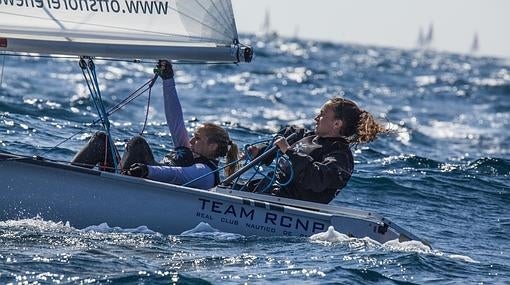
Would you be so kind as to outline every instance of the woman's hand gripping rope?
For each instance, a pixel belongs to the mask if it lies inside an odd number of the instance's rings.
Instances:
[[[164,80],[169,79],[174,77],[174,73],[171,62],[167,60],[159,60],[158,63],[154,69],[154,74],[158,75],[160,77]]]

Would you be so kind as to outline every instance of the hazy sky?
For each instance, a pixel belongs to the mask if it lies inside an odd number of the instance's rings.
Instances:
[[[232,0],[239,32],[259,32],[263,22],[266,8],[270,11],[271,27],[282,35],[292,36],[297,32],[299,37],[309,39],[321,39],[331,41],[411,48],[416,46],[420,27],[426,32],[430,24],[434,26],[434,41],[432,45],[437,50],[467,53],[472,43],[475,33],[479,34],[479,54],[510,58],[510,0],[315,0],[311,1],[297,0],[258,0],[254,1]]]

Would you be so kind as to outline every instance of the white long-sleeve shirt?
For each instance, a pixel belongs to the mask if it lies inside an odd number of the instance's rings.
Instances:
[[[182,185],[187,183],[197,178],[210,173],[210,174],[186,186],[203,189],[209,189],[215,186],[215,181],[213,171],[209,166],[203,163],[196,163],[189,166],[172,166],[168,165],[154,166],[148,165],[148,178],[154,180],[173,184]],[[174,78],[163,80],[163,90],[165,114],[167,122],[175,148],[183,147],[190,148],[189,136],[185,127],[181,105],[176,91]]]

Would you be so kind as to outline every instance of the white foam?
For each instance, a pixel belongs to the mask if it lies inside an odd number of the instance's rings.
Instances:
[[[434,75],[425,75],[421,76],[416,76],[414,79],[418,87],[421,87],[437,83],[437,77]]]
[[[389,250],[396,251],[410,252],[427,253],[432,253],[432,251],[429,246],[426,245],[419,241],[408,241],[400,242],[397,240],[392,240],[383,244],[383,247]]]
[[[0,222],[0,227],[31,227],[40,229],[45,230],[62,231],[66,231],[74,229],[69,225],[69,222],[61,222],[63,221],[55,222],[50,220],[48,221],[43,220],[40,216],[35,216],[37,217],[26,219],[1,221]]]
[[[468,256],[453,254],[452,254],[448,256],[449,258],[462,261],[468,263],[479,263],[479,262],[473,259]]]
[[[185,231],[180,235],[182,236],[201,237],[205,237],[223,240],[233,240],[243,238],[243,236],[238,234],[228,233],[222,232],[217,229],[214,228],[207,223],[203,222],[200,222],[197,226],[192,229]]]
[[[184,231],[186,232],[181,233],[181,235],[189,235],[197,233],[213,233],[218,232],[220,231],[212,227],[207,223],[203,222],[200,222],[197,226],[190,230]]]
[[[336,231],[335,230],[333,226],[329,226],[327,231],[325,232],[318,233],[311,236],[310,235],[310,240],[314,241],[329,242],[333,243],[336,242],[342,242],[351,240],[353,238],[351,238],[344,234],[340,233]]]
[[[146,226],[141,226],[134,228],[132,228],[110,227],[107,223],[100,223],[102,224],[90,226],[80,230],[83,232],[91,232],[110,233],[112,232],[135,233],[153,234],[157,233],[151,230]]]
[[[397,240],[392,240],[383,244],[383,247],[388,250],[395,251],[409,252],[413,252],[438,256],[445,256],[449,258],[461,261],[468,263],[480,263],[468,256],[455,254],[446,255],[444,252],[437,250],[432,250],[431,248],[419,241],[410,241],[400,242]]]
[[[358,238],[350,237],[342,233],[336,231],[333,226],[329,226],[327,231],[310,236],[310,241],[317,243],[323,243],[327,244],[338,243],[345,243],[351,248],[362,248],[379,247],[382,245],[375,240],[368,238],[370,237]]]

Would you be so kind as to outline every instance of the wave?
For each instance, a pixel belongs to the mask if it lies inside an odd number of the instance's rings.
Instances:
[[[506,80],[494,78],[478,79],[478,78],[473,81],[475,82],[470,82],[470,83],[475,85],[482,94],[499,95],[508,95],[510,92],[510,80]]]
[[[370,153],[370,156],[376,158],[366,158],[369,165],[364,165],[360,166],[361,170],[365,170],[367,167],[379,169],[381,175],[391,177],[416,173],[418,173],[422,171],[435,170],[441,169],[444,163],[433,159],[412,154],[405,154],[393,156],[382,156],[378,153]]]
[[[389,159],[391,167],[397,167],[411,169],[436,169],[440,167],[442,163],[438,161],[432,159],[410,154],[412,155],[401,155],[393,160],[391,156]]]
[[[510,201],[510,171],[508,125],[510,84],[508,63],[486,58],[478,58],[435,52],[421,52],[302,40],[278,39],[259,48],[254,46],[256,57],[252,64],[226,65],[176,65],[177,86],[185,117],[225,123],[233,140],[241,145],[270,137],[282,124],[310,124],[325,100],[333,96],[342,96],[355,100],[365,109],[400,126],[398,137],[383,137],[355,152],[356,165],[354,175],[333,204],[381,213],[437,245],[431,253],[411,245],[379,245],[367,240],[335,235],[317,241],[296,237],[244,237],[204,229],[171,236],[156,234],[146,227],[124,229],[102,224],[80,230],[61,222],[32,220],[0,222],[0,244],[4,246],[0,266],[11,255],[24,260],[6,265],[21,277],[26,276],[22,271],[77,276],[84,284],[96,276],[91,271],[110,265],[95,283],[165,283],[175,277],[184,282],[243,283],[291,282],[386,283],[410,282],[425,283],[503,283],[509,269],[501,253],[508,242],[509,220],[501,217]],[[94,107],[87,97],[88,92],[75,61],[63,64],[54,60],[14,58],[6,61],[4,83],[0,89],[0,146],[14,153],[32,154],[48,149],[95,119]],[[152,76],[152,64],[98,62],[100,83],[109,107]],[[139,100],[111,118],[117,140],[138,132],[145,115],[146,100]],[[166,124],[148,124],[145,135],[159,158],[171,144]],[[53,159],[69,159],[86,139],[85,134],[43,156]],[[148,122],[165,122],[160,88],[155,87]],[[1,275],[0,283],[17,282],[12,278]],[[190,132],[200,121],[185,122]],[[19,247],[28,249],[19,254]],[[159,269],[166,275],[154,273]]]
[[[495,158],[485,157],[476,160],[468,164],[465,168],[469,171],[478,174],[490,175],[499,176],[510,176],[510,160],[499,158]]]
[[[464,161],[456,162],[443,162],[417,155],[409,154],[407,155],[391,156],[387,157],[377,158],[371,161],[370,163],[382,165],[381,169],[386,169],[385,173],[395,174],[409,172],[416,172],[424,170],[430,170],[434,171],[438,170],[442,173],[473,174],[492,176],[506,176],[510,175],[510,160],[496,157],[484,157],[468,162]],[[401,170],[396,172],[393,170]]]
[[[372,269],[366,268],[362,269],[352,268],[345,268],[339,267],[344,270],[354,275],[349,278],[351,280],[355,280],[361,284],[396,284],[400,285],[419,284],[414,282],[398,280],[397,278],[393,278],[377,271]]]
[[[94,283],[101,284],[105,283],[120,284],[156,284],[154,285],[162,284],[207,285],[213,284],[205,279],[198,277],[194,277],[189,273],[179,273],[174,270],[157,270],[152,272],[148,270],[142,270],[134,271],[126,270],[127,272],[112,274],[102,277],[97,277],[93,275],[89,277],[83,277],[77,278],[72,282],[81,284],[85,283]]]
[[[87,118],[81,112],[77,111],[73,111],[70,106],[60,106],[56,108],[47,102],[41,101],[38,102],[35,108],[32,106],[28,108],[26,103],[4,102],[0,101],[0,108],[1,112],[10,116],[15,116],[12,114],[21,115],[27,115],[33,117],[34,119],[45,118],[43,117],[58,120],[66,120],[78,122],[89,122],[93,120],[89,119],[89,121],[84,121],[84,117]]]

